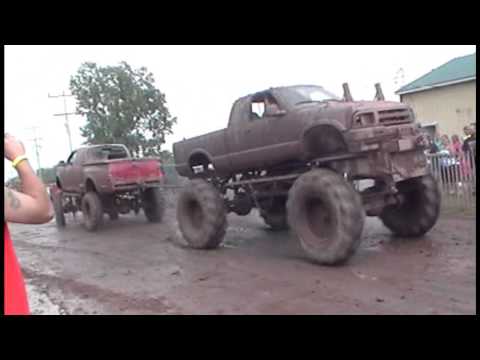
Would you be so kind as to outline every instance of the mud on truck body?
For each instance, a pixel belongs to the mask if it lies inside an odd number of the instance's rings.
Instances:
[[[344,83],[344,99],[339,98],[318,86],[294,86],[273,88],[240,98],[232,106],[228,128],[175,143],[173,147],[177,173],[191,180],[178,199],[177,216],[180,230],[191,247],[198,248],[216,248],[221,242],[226,232],[228,211],[244,216],[256,207],[267,225],[274,230],[291,228],[298,237],[305,252],[313,261],[323,264],[336,264],[344,262],[354,253],[360,242],[365,216],[378,216],[392,232],[403,237],[418,237],[429,231],[437,221],[440,205],[440,194],[435,181],[428,172],[424,153],[425,141],[411,109],[406,104],[384,101],[378,83],[376,101],[352,101],[348,86]],[[372,179],[374,185],[360,191],[357,187],[359,180]],[[267,110],[272,103],[277,104],[274,111]]]
[[[164,201],[161,189],[163,178],[160,162],[153,158],[133,159],[126,147],[120,144],[106,144],[83,147],[72,152],[66,162],[62,161],[57,165],[55,186],[50,188],[50,195],[54,205],[56,222],[59,227],[65,227],[65,213],[71,213],[75,215],[80,210],[83,214],[85,228],[90,231],[96,231],[103,223],[104,214],[108,214],[111,220],[117,220],[120,214],[126,214],[134,210],[137,215],[142,208],[149,222],[161,222],[164,210]]]

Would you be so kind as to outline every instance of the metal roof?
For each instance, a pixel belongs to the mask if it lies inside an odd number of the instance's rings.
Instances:
[[[476,53],[466,56],[455,58],[426,74],[396,91],[396,94],[402,95],[400,94],[410,93],[427,90],[432,88],[450,85],[463,82],[475,80],[476,78]]]

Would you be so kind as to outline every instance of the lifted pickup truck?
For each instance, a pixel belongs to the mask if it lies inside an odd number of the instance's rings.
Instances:
[[[155,159],[133,159],[125,145],[110,144],[84,147],[72,152],[66,163],[62,161],[58,164],[57,169],[55,188],[49,189],[54,203],[57,226],[65,227],[65,214],[70,212],[74,214],[81,209],[87,230],[94,231],[102,224],[104,213],[108,214],[111,220],[116,220],[119,214],[126,214],[132,210],[137,214],[142,207],[148,220],[152,222],[158,222],[162,219],[164,208],[164,202],[160,187],[162,183],[163,177],[159,161]]]
[[[340,99],[319,86],[294,86],[273,88],[240,98],[232,106],[228,128],[175,143],[173,147],[177,173],[192,180],[178,198],[177,216],[181,232],[191,246],[197,248],[213,248],[219,245],[226,231],[228,211],[244,216],[256,207],[267,224],[274,230],[292,227],[309,257],[320,264],[337,264],[345,261],[354,253],[360,242],[365,215],[379,216],[385,225],[395,233],[404,237],[415,237],[423,235],[433,227],[439,215],[440,195],[436,182],[428,172],[424,150],[425,142],[409,105],[384,100],[378,83],[375,101],[353,101],[347,84],[344,84],[344,98]],[[374,185],[362,191],[358,191],[358,182],[365,179],[373,180]]]

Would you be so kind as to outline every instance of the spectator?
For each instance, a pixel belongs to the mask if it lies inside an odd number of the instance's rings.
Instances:
[[[450,140],[448,136],[449,135],[442,135],[440,138],[441,143],[443,148],[443,150],[448,150],[450,153],[450,144],[451,146]]]
[[[53,216],[53,209],[44,185],[36,175],[28,161],[23,144],[12,136],[5,134],[4,141],[4,150],[5,158],[12,162],[13,167],[17,170],[21,182],[22,192],[16,191],[4,186],[4,306],[6,315],[25,315],[29,314],[28,300],[24,282],[20,267],[15,254],[8,227],[7,222],[30,224],[38,224],[45,223],[51,220]]]
[[[465,126],[464,128],[464,132],[466,136],[464,140],[463,149],[464,153],[469,153],[472,157],[472,161],[475,157],[476,153],[475,149],[476,139],[476,132],[473,127],[469,126]]]
[[[450,150],[451,154],[455,156],[455,158],[459,160],[459,164],[462,176],[464,178],[470,174],[470,169],[467,161],[464,155],[463,149],[463,145],[461,141],[459,136],[455,134],[455,135],[452,136],[452,141]]]
[[[442,141],[440,137],[436,136],[434,138],[434,142],[436,147],[438,150],[439,153],[441,151],[444,150],[444,146]]]
[[[462,152],[462,148],[463,146],[458,135],[454,134],[451,138],[451,142],[450,151],[452,155],[460,156]]]
[[[452,183],[454,167],[456,163],[455,159],[450,155],[452,155],[450,151],[451,147],[450,141],[447,135],[442,135],[439,139],[439,150],[438,155],[440,155],[439,160],[440,171],[442,183],[450,185]]]
[[[468,174],[473,174],[474,164],[476,161],[476,131],[474,127],[470,126],[464,126],[464,132],[466,136],[464,140],[463,147],[462,147],[465,157],[466,166],[465,167],[466,171],[468,171]],[[476,193],[476,185],[474,180],[473,183],[473,193]]]
[[[428,153],[433,154],[434,154],[438,153],[439,149],[435,142],[430,135],[427,135],[426,138],[428,143],[427,148]]]

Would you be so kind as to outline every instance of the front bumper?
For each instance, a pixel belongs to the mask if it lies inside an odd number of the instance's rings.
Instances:
[[[397,141],[397,143],[388,145],[390,150],[396,149],[397,151],[388,151],[384,148],[377,151],[371,151],[361,154],[357,158],[341,161],[336,161],[331,166],[338,172],[347,174],[351,177],[362,178],[391,178],[395,183],[413,177],[423,176],[428,173],[427,160],[422,148],[416,147],[414,143],[408,142]]]

